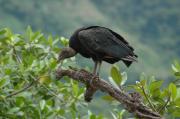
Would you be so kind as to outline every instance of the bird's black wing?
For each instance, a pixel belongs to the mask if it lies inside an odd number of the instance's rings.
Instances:
[[[121,59],[126,57],[129,56],[133,56],[134,54],[132,49],[126,45],[126,43],[120,40],[112,33],[107,29],[102,27],[97,27],[93,28],[85,29],[78,33],[78,37],[82,45],[88,49],[91,53],[95,55],[96,54],[104,54],[106,56],[117,58]]]
[[[122,44],[124,44],[129,48],[134,51],[133,47],[131,47],[127,41],[120,35],[112,30],[108,28],[99,26],[91,26],[87,27],[83,27],[82,29],[85,29],[83,30],[88,29],[96,29],[94,28],[99,29],[104,29],[105,31],[105,29],[112,33],[116,38],[117,39],[113,39],[114,41],[120,44],[124,43]]]
[[[117,33],[111,30],[111,29],[107,29],[114,35],[115,35],[116,38],[120,40],[115,40],[120,43],[120,42],[124,42],[122,43],[126,44],[127,47],[134,51],[134,48],[130,46],[128,42],[121,36]]]

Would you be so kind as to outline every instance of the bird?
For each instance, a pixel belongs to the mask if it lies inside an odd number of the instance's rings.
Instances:
[[[95,75],[99,75],[102,61],[104,61],[108,63],[113,64],[119,61],[122,61],[128,68],[132,63],[133,62],[137,62],[137,57],[138,57],[134,52],[134,50],[132,46],[130,46],[128,42],[120,35],[114,31],[108,28],[100,26],[86,26],[88,27],[83,27],[78,29],[74,32],[70,38],[68,47],[63,48],[59,54],[58,58],[58,62],[59,62],[67,58],[73,57],[74,56],[78,53],[82,55],[83,57],[87,58],[91,58],[94,62],[94,68],[92,73]]]

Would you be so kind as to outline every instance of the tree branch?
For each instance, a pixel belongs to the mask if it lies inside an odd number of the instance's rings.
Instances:
[[[23,92],[31,87],[34,83],[34,81],[33,81],[30,83],[22,89],[21,89],[18,91],[12,93],[6,96],[5,98],[9,98]]]
[[[131,113],[132,113],[137,117],[141,119],[164,119],[161,115],[156,112],[152,111],[149,107],[143,105],[140,98],[142,98],[137,93],[129,94],[121,90],[114,87],[110,84],[104,80],[100,79],[99,77],[95,77],[93,74],[88,72],[84,70],[75,70],[71,69],[67,70],[63,70],[59,68],[56,72],[56,75],[58,79],[60,79],[65,76],[67,76],[73,79],[74,80],[84,83],[87,87],[87,89],[85,93],[85,99],[86,101],[90,101],[91,100],[94,93],[98,90],[100,90],[107,93],[121,103],[124,107],[127,110]]]

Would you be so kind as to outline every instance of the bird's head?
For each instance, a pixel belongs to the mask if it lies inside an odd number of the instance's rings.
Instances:
[[[58,62],[59,62],[67,58],[69,58],[75,56],[77,52],[73,49],[69,47],[65,47],[67,48],[63,48],[59,54],[58,58]]]

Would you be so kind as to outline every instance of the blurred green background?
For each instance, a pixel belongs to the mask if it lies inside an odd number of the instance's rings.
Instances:
[[[69,38],[74,31],[78,28],[83,26],[94,25],[99,25],[107,27],[117,32],[127,39],[134,48],[139,57],[138,59],[138,63],[134,63],[128,70],[123,63],[117,63],[120,65],[121,71],[125,71],[128,72],[129,82],[135,82],[141,72],[144,72],[148,74],[157,76],[162,79],[171,79],[170,69],[171,65],[174,59],[180,58],[180,0],[155,0],[151,1],[147,0],[80,0],[0,0],[0,27],[10,27],[14,32],[19,33],[25,30],[28,25],[32,26],[33,30],[40,30],[45,33],[54,35],[63,36]],[[77,63],[83,67],[87,67],[85,66],[88,65],[92,68],[94,63],[91,60],[85,59],[80,56],[77,56]],[[109,75],[109,64],[104,63],[101,74],[103,78]]]
[[[171,80],[171,65],[174,59],[180,59],[180,0],[108,0],[40,0],[0,0],[0,28],[7,27],[11,28],[15,33],[22,33],[26,28],[29,24],[33,30],[40,30],[46,34],[51,34],[55,36],[61,36],[69,38],[74,31],[78,28],[83,26],[96,25],[104,26],[109,28],[115,31],[123,36],[135,49],[135,51],[138,56],[138,63],[133,63],[130,68],[126,68],[122,62],[117,63],[120,67],[121,71],[126,71],[128,75],[128,81],[131,83],[135,83],[141,73],[144,72],[149,75],[154,75],[160,79]],[[104,102],[100,99],[95,99],[89,106],[97,111],[101,111],[101,113],[107,113],[109,109],[109,105],[105,105],[106,102]],[[93,66],[93,62],[91,60],[82,58],[79,54],[76,59],[78,65],[84,68],[88,65],[92,70]],[[110,71],[110,65],[104,62],[102,68],[101,76],[107,79]],[[100,106],[104,103],[104,107]]]

